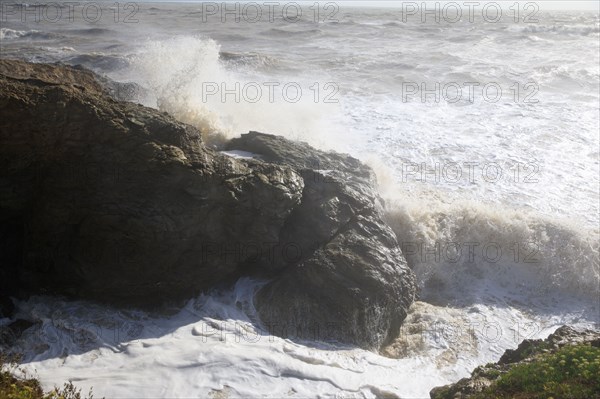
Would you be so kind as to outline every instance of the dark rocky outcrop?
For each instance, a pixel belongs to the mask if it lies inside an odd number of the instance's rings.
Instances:
[[[302,179],[290,168],[265,163],[232,159],[206,148],[196,130],[156,111],[135,104],[112,101],[95,82],[91,73],[64,67],[20,65],[1,60],[1,160],[0,206],[3,220],[22,220],[22,259],[18,259],[20,284],[34,291],[68,294],[73,296],[137,304],[159,303],[168,298],[183,298],[239,272],[238,267],[246,260],[242,252],[227,253],[229,244],[242,246],[276,242],[285,219],[301,199]]]
[[[242,266],[250,255],[235,248],[277,242],[280,230],[292,210],[300,201],[303,181],[291,168],[260,162],[234,159],[205,148],[196,130],[154,110],[131,103],[118,102],[105,95],[90,72],[66,67],[0,61],[0,131],[0,169],[0,220],[22,220],[22,225],[14,225],[12,237],[20,236],[21,252],[12,254],[12,268],[18,268],[19,286],[33,292],[46,292],[134,305],[156,305],[168,300],[186,298],[229,277],[238,277]],[[2,269],[11,268],[6,261]]]
[[[301,204],[295,208],[281,231],[282,241],[296,243],[303,251],[300,261],[293,264],[278,261],[274,266],[282,270],[280,276],[258,292],[255,303],[261,317],[273,332],[283,335],[295,335],[306,338],[334,338],[346,342],[361,342],[370,347],[378,347],[394,338],[410,304],[414,300],[415,285],[413,274],[407,266],[393,232],[383,221],[382,201],[375,190],[376,184],[374,172],[354,158],[341,154],[320,152],[303,143],[294,143],[279,137],[252,132],[230,142],[229,148],[257,153],[266,161],[291,167],[302,176],[305,184]]]
[[[36,324],[28,320],[18,319],[6,325],[0,325],[0,353],[9,349],[15,345],[15,344],[25,331]]]
[[[14,313],[15,307],[10,297],[9,297],[5,295],[0,295],[0,318],[12,317],[13,313]],[[11,281],[9,280],[2,280],[5,281]]]
[[[255,297],[259,314],[265,323],[285,327],[271,329],[275,334],[303,336],[308,328],[318,328],[317,335],[305,338],[332,339],[371,348],[379,346],[396,333],[414,296],[414,282],[393,233],[382,220],[381,202],[376,193],[374,172],[351,157],[318,151],[307,145],[253,132],[229,143],[230,148],[260,153],[262,160],[233,158],[206,147],[196,128],[181,123],[164,113],[138,105],[114,100],[91,72],[80,68],[0,60],[0,272],[3,278],[0,295],[44,293],[96,300],[121,305],[154,306],[183,299],[245,275],[265,276],[273,279]]]
[[[507,349],[498,362],[477,367],[468,378],[464,378],[453,384],[434,388],[430,393],[431,399],[466,399],[480,394],[487,388],[491,386],[503,375],[510,371],[515,365],[537,361],[539,355],[554,353],[563,347],[569,345],[588,344],[600,348],[600,331],[588,330],[577,330],[568,326],[562,326],[544,340],[540,339],[527,339],[520,343],[517,349]]]

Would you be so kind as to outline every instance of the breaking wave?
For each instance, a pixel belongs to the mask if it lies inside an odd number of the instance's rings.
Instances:
[[[558,24],[550,25],[539,25],[533,24],[520,28],[518,28],[520,32],[534,34],[545,33],[572,36],[584,36],[597,35],[600,31],[600,24],[596,24],[595,26],[583,25],[584,24],[578,25],[577,24],[571,25],[562,25]]]
[[[24,31],[20,30],[16,30],[8,28],[0,28],[0,40],[9,40],[25,38],[30,39],[54,39],[61,36],[54,33],[48,32],[44,32],[37,30],[30,30]]]
[[[535,306],[536,299],[543,300],[555,294],[592,301],[597,298],[600,270],[598,231],[564,221],[543,217],[528,211],[467,202],[443,204],[434,200],[406,201],[393,200],[389,202],[388,221],[395,232],[409,265],[416,273],[424,296],[430,299],[459,303],[471,303],[483,300],[496,300],[509,297],[528,298],[525,303],[529,306]]]
[[[331,115],[332,107],[314,102],[310,87],[313,83],[293,78],[276,80],[277,86],[268,86],[273,80],[259,74],[252,76],[239,74],[227,68],[227,63],[223,61],[222,56],[228,61],[269,63],[274,61],[270,58],[256,55],[222,54],[219,46],[213,39],[185,36],[181,36],[162,41],[148,41],[140,52],[130,58],[129,73],[131,80],[147,89],[148,96],[141,101],[145,104],[169,112],[177,118],[198,128],[205,137],[232,137],[251,130],[271,131],[296,139],[300,138],[315,143],[326,137],[323,117]],[[292,90],[295,101],[283,101],[284,88],[287,83],[300,88],[300,92]]]

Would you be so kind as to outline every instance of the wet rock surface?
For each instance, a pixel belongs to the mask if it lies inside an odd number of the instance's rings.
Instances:
[[[184,299],[247,275],[271,278],[254,298],[262,321],[276,335],[332,340],[375,349],[394,337],[414,297],[415,284],[392,230],[384,223],[373,170],[347,155],[321,152],[305,144],[270,135],[253,132],[231,141],[227,148],[259,154],[261,159],[230,157],[205,146],[198,130],[154,109],[115,100],[91,72],[81,68],[0,60],[0,202],[2,295],[56,294],[129,306],[151,307]]]
[[[285,220],[300,200],[303,184],[301,177],[289,167],[231,158],[205,147],[197,130],[155,110],[131,103],[113,101],[94,80],[90,72],[69,67],[27,64],[2,60],[0,64],[0,168],[0,221],[11,221],[14,231],[7,231],[6,236],[19,237],[20,253],[7,254],[3,267],[5,274],[16,274],[20,290],[143,306],[160,304],[169,300],[185,299],[226,279],[239,277],[249,254],[235,250],[237,246],[262,245],[277,242]]]
[[[290,265],[276,264],[282,274],[260,290],[256,297],[256,304],[262,319],[275,334],[295,336],[308,339],[338,339],[343,342],[360,342],[366,347],[377,348],[393,339],[415,295],[414,276],[408,267],[393,232],[383,221],[383,205],[377,193],[374,172],[368,167],[348,155],[318,151],[303,143],[294,143],[279,137],[252,132],[230,142],[230,148],[259,154],[265,161],[292,167],[303,177],[305,184],[301,203],[291,214],[281,232],[284,241],[297,243],[302,250],[300,262]]]

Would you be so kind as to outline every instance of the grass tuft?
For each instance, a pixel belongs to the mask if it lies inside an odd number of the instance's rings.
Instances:
[[[37,379],[27,375],[26,371],[19,367],[21,356],[17,355],[11,355],[0,352],[0,398],[5,399],[94,399],[91,389],[87,397],[82,397],[81,390],[77,388],[70,382],[64,384],[62,388],[55,387],[51,392],[44,393],[40,383]]]
[[[551,398],[578,399],[600,399],[600,348],[584,344],[566,346],[551,354],[544,354],[536,356],[532,362],[514,365],[507,373],[502,375],[489,387],[479,394],[472,396],[476,399],[547,399]]]

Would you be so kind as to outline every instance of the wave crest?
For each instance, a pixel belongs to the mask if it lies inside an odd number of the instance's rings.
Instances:
[[[541,299],[554,294],[563,294],[587,300],[597,298],[600,271],[598,230],[592,231],[568,222],[541,217],[525,211],[499,208],[476,203],[444,204],[437,202],[410,201],[404,202],[393,201],[389,207],[388,220],[402,246],[409,265],[416,273],[424,295],[431,299],[444,298],[452,301],[477,300],[487,297],[527,297],[533,305],[536,297]]]
[[[252,130],[275,132],[293,139],[302,139],[314,143],[325,137],[324,116],[331,115],[331,107],[314,101],[310,87],[314,82],[303,82],[297,79],[263,77],[259,74],[251,74],[244,68],[236,71],[229,55],[226,61],[222,60],[219,44],[211,39],[186,36],[181,36],[166,40],[148,42],[139,53],[131,57],[129,71],[130,79],[147,89],[148,95],[140,101],[146,105],[168,112],[181,121],[194,125],[202,132],[203,136],[218,143],[223,139]],[[289,83],[300,86],[303,91],[298,102],[285,101],[281,98],[284,86]],[[255,87],[261,91],[255,101],[250,101],[247,96],[256,96]],[[208,95],[207,85],[218,91],[214,94]],[[274,89],[270,89],[267,83],[275,83]],[[239,95],[235,99],[232,91]],[[256,61],[265,61],[259,57]],[[270,90],[275,94],[272,98]]]
[[[38,39],[52,39],[61,36],[48,32],[44,32],[36,30],[30,30],[24,31],[7,28],[0,28],[0,40],[10,40],[23,38]]]

